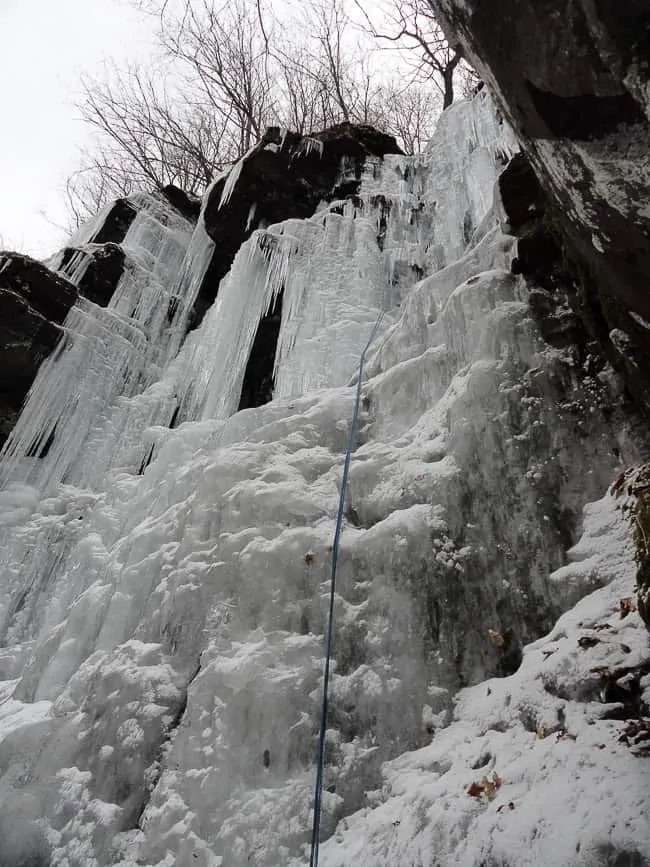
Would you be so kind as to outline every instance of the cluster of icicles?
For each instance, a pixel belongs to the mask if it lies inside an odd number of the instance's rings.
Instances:
[[[332,203],[309,220],[293,220],[254,231],[237,256],[200,328],[186,335],[191,311],[215,249],[200,217],[194,228],[156,196],[139,194],[131,198],[138,212],[122,243],[126,256],[126,268],[106,309],[80,296],[64,323],[65,337],[38,373],[18,423],[2,452],[2,481],[21,481],[47,492],[62,482],[96,490],[110,467],[138,472],[150,449],[143,431],[153,426],[209,418],[225,418],[236,411],[245,369],[259,322],[280,294],[283,298],[282,325],[275,360],[275,396],[292,396],[318,386],[345,384],[354,372],[360,349],[381,309],[393,306],[400,299],[387,296],[388,274],[402,247],[418,247],[417,230],[378,249],[378,225],[385,220],[385,203],[372,193],[359,203]],[[78,285],[90,260],[83,250],[101,226],[106,211],[81,229],[70,243],[82,250],[71,258],[61,273]],[[393,226],[403,225],[401,211],[412,208],[410,191],[395,207]],[[376,163],[368,169],[369,179],[378,173]]]
[[[383,325],[387,328],[404,292],[427,271],[436,270],[462,253],[457,240],[469,215],[476,226],[488,208],[479,191],[491,188],[495,172],[492,150],[508,146],[487,102],[474,122],[479,157],[465,171],[463,183],[441,170],[434,159],[393,156],[367,160],[355,200],[323,203],[309,220],[290,220],[256,229],[241,247],[200,327],[188,333],[192,309],[213,256],[219,254],[205,228],[204,212],[215,185],[222,180],[221,207],[226,207],[237,183],[245,157],[208,189],[195,228],[158,196],[138,193],[130,198],[137,213],[122,243],[126,256],[125,269],[106,309],[80,297],[64,322],[65,338],[40,369],[17,425],[0,455],[0,484],[15,480],[49,492],[61,482],[97,491],[110,468],[137,473],[152,456],[147,429],[209,418],[225,419],[237,410],[246,366],[260,321],[279,296],[282,300],[282,318],[275,358],[274,397],[292,397],[314,388],[347,384],[357,368],[359,354],[381,309],[388,312]],[[79,230],[68,244],[80,250],[62,269],[66,277],[78,285],[90,260],[86,253],[108,214],[109,207]],[[451,118],[446,137],[466,141],[466,125]],[[341,181],[350,175],[351,165],[341,162]],[[52,268],[61,267],[61,255],[50,262]]]

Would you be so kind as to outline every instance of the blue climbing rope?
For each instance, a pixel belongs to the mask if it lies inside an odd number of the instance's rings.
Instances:
[[[325,741],[328,709],[328,694],[333,628],[336,577],[340,540],[342,529],[349,469],[356,438],[364,366],[366,353],[375,337],[383,316],[381,312],[360,358],[354,410],[347,443],[339,502],[332,552],[329,610],[323,684],[323,693],[317,764],[317,773],[315,786],[312,834],[309,867],[318,867],[320,822],[321,816]]]

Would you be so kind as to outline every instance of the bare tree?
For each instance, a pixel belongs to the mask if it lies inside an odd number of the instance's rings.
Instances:
[[[166,2],[160,12],[160,40],[169,55],[179,61],[181,67],[193,80],[202,103],[210,108],[235,138],[230,147],[239,152],[248,150],[253,142],[261,136],[274,114],[273,82],[269,70],[270,43],[260,4],[249,0],[227,0],[218,4],[211,0],[186,0],[180,15],[169,11]]]
[[[278,123],[302,135],[327,125],[326,117],[329,113],[329,107],[323,100],[323,88],[318,76],[308,74],[311,64],[311,58],[305,46],[287,46],[276,49],[280,59],[277,83],[281,96],[277,109]]]
[[[340,122],[372,123],[383,117],[382,95],[383,87],[368,63],[369,44],[360,45],[357,32],[346,10],[343,0],[308,0],[302,7],[298,31],[309,35],[299,44],[293,36],[291,41],[272,47],[273,65],[286,85],[278,90],[276,110],[280,122],[293,128],[296,102],[306,108],[306,101],[311,100],[311,110],[302,112],[302,117],[309,117],[311,123],[305,127],[306,131],[322,128]]]
[[[78,106],[82,118],[95,133],[95,145],[81,152],[80,167],[68,181],[66,190],[69,208],[74,222],[84,219],[111,198],[127,194],[137,188],[154,189],[173,183],[192,193],[200,193],[224,163],[239,156],[228,142],[228,122],[188,97],[177,84],[171,92],[166,88],[163,76],[132,66],[125,69],[109,68],[104,79],[100,81],[84,78],[82,82],[82,98]]]
[[[65,190],[66,201],[69,218],[67,229],[70,233],[95,214],[110,200],[128,195],[135,187],[129,172],[117,171],[112,159],[105,160],[100,145],[95,151],[82,151],[80,168],[68,178]]]
[[[311,2],[311,10],[316,26],[316,41],[319,51],[313,57],[316,61],[314,72],[319,78],[325,93],[330,88],[335,104],[338,108],[344,121],[350,121],[354,94],[349,90],[352,79],[348,72],[343,43],[343,35],[349,20],[340,0],[322,1],[324,2]]]
[[[282,22],[272,15],[271,0],[131,0],[146,13],[156,17],[161,58],[153,72],[134,66],[125,69],[109,68],[103,81],[85,79],[80,107],[81,116],[94,131],[97,144],[82,155],[80,167],[68,182],[69,209],[75,222],[96,211],[108,199],[141,188],[157,188],[172,182],[192,193],[202,193],[216,171],[239,158],[260,138],[267,126],[280,124],[304,134],[343,121],[370,123],[397,136],[409,153],[420,149],[429,135],[438,109],[435,91],[424,87],[428,78],[441,84],[441,93],[453,93],[453,71],[460,60],[442,41],[433,19],[420,14],[421,0],[390,0],[393,18],[383,19],[382,26],[401,25],[393,35],[379,30],[367,15],[365,30],[354,25],[345,0],[306,0],[297,7],[283,7]],[[417,67],[429,72],[397,88],[377,67],[372,49],[374,38],[406,49],[405,37],[418,39]],[[414,49],[402,51],[410,64]],[[419,13],[415,19],[407,17],[416,6]]]
[[[406,154],[413,155],[423,151],[433,134],[439,113],[440,101],[438,95],[429,88],[415,85],[402,90],[394,84],[385,89],[386,128],[396,137]]]
[[[353,0],[362,16],[365,28],[375,39],[391,49],[403,52],[416,80],[430,80],[441,93],[443,110],[453,103],[455,96],[455,84],[462,58],[457,48],[450,45],[436,19],[431,4],[426,0],[387,0],[382,4],[369,0]],[[464,70],[470,68],[463,66],[463,75],[467,74]]]

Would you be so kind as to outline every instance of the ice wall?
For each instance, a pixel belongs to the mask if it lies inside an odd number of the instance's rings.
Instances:
[[[580,536],[582,506],[600,496],[622,465],[638,458],[639,441],[623,410],[614,375],[545,345],[528,313],[526,282],[510,273],[513,239],[503,235],[496,216],[494,190],[500,162],[513,150],[512,138],[483,96],[447,111],[427,155],[368,164],[357,199],[326,205],[311,218],[261,229],[242,247],[212,309],[176,352],[181,320],[165,325],[159,306],[194,284],[212,250],[198,227],[185,254],[166,234],[182,227],[156,226],[155,210],[131,227],[152,278],[119,289],[105,316],[81,305],[70,340],[42,373],[15,439],[3,458],[14,480],[0,495],[3,542],[0,677],[0,815],[26,817],[10,838],[0,835],[0,861],[38,856],[43,864],[234,867],[304,863],[309,830],[330,555],[344,450],[355,394],[349,382],[380,309],[387,312],[369,362],[341,549],[323,823],[326,864],[361,863],[345,829],[369,819],[361,834],[381,864],[456,862],[455,846],[440,850],[426,800],[409,812],[418,828],[433,828],[416,853],[406,833],[388,841],[401,817],[380,812],[390,760],[427,745],[446,724],[458,688],[517,670],[525,642],[539,637],[561,611],[611,577],[599,560],[563,573],[567,550]],[[274,402],[234,413],[258,319],[280,291],[284,299]],[[54,433],[70,426],[41,459],[24,456],[35,431],[49,430],[36,414],[53,391],[71,395]],[[74,394],[99,366],[111,396],[76,407],[64,370],[77,377]],[[625,528],[611,522],[622,547],[621,587],[634,584],[626,569]],[[449,834],[462,836],[463,819],[451,818]],[[189,309],[190,287],[174,309]],[[184,423],[169,428],[173,405]],[[99,387],[89,382],[84,401]]]
[[[414,158],[396,156],[367,160],[357,196],[325,205],[309,220],[291,220],[259,230],[243,245],[200,334],[184,359],[185,418],[225,418],[237,408],[244,371],[259,320],[281,292],[283,297],[283,315],[275,367],[276,397],[294,396],[319,387],[346,384],[357,366],[359,353],[380,313],[397,310],[404,295],[423,274],[434,272],[460,256],[473,238],[476,242],[492,218],[493,190],[501,167],[517,148],[511,131],[496,116],[489,99],[479,101],[470,120],[462,109],[453,108],[441,118],[438,131],[427,154]],[[237,182],[237,167],[228,179],[232,187]],[[343,178],[350,167],[342,166]]]

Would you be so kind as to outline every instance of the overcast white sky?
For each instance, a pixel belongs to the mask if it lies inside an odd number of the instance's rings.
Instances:
[[[2,38],[0,63],[0,248],[13,248],[38,256],[48,255],[60,245],[64,233],[49,222],[64,223],[66,218],[62,189],[69,174],[74,170],[78,146],[83,142],[85,131],[74,106],[81,72],[99,73],[105,58],[123,59],[149,53],[151,42],[145,24],[128,5],[128,0],[0,0],[0,31]]]

